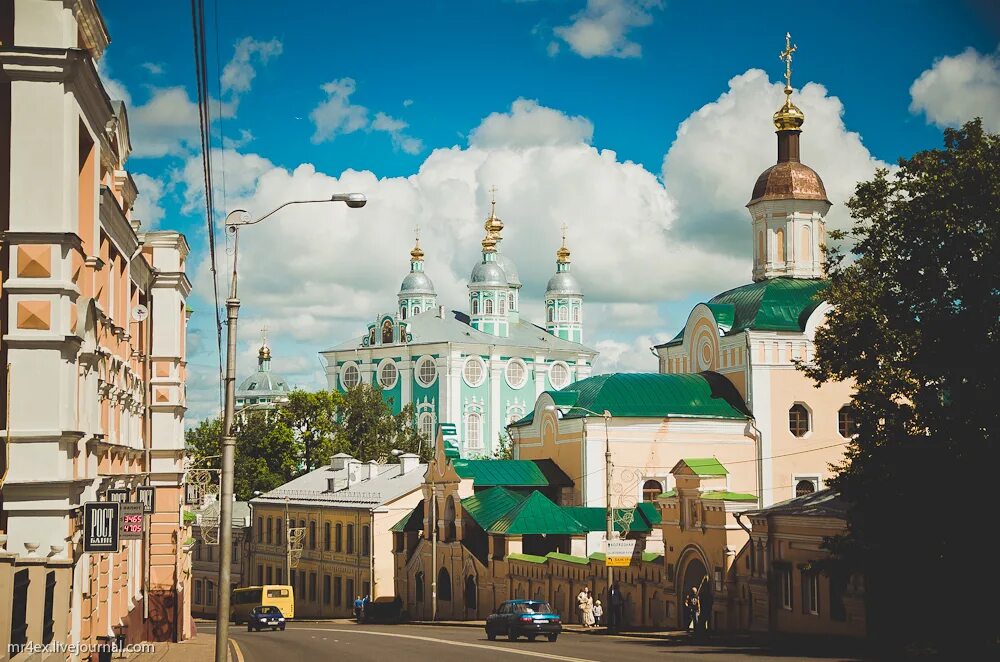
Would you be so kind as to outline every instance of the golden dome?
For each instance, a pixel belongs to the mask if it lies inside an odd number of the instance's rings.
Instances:
[[[562,226],[562,246],[556,251],[557,263],[565,264],[570,262],[570,251],[566,245],[566,233],[568,226],[564,223]]]
[[[487,234],[482,241],[482,248],[484,253],[491,253],[496,251],[497,238],[491,233],[487,231]]]
[[[258,357],[261,360],[270,360],[271,356],[271,352],[269,347],[265,344],[260,347]]]
[[[424,257],[424,253],[419,244],[419,236],[416,240],[414,248],[410,252],[411,257],[411,261],[417,262],[422,261]]]
[[[804,122],[804,113],[795,104],[791,102],[791,89],[785,88],[786,99],[783,105],[773,114],[773,121],[775,126],[778,131],[789,131],[800,130]]]
[[[822,200],[829,203],[822,179],[814,170],[798,161],[782,161],[764,171],[758,178],[753,189],[751,200],[748,205],[763,200],[797,199],[802,200]]]

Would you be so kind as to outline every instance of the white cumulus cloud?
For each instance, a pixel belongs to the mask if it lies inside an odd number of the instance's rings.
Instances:
[[[365,106],[353,103],[350,98],[356,92],[356,82],[350,78],[343,78],[338,80],[329,82],[320,87],[328,96],[309,113],[316,129],[311,139],[314,144],[330,141],[341,135],[349,134],[361,130],[383,132],[390,136],[394,148],[409,154],[419,154],[423,149],[423,141],[404,132],[410,125],[404,121],[379,111],[370,120],[369,109]]]
[[[569,24],[554,28],[555,35],[561,39],[576,53],[585,58],[608,56],[623,58],[640,57],[641,45],[629,39],[629,31],[650,25],[653,21],[653,10],[663,8],[662,0],[588,0],[585,8],[572,16]],[[551,42],[548,49],[549,55],[556,55],[559,50],[557,42]]]
[[[560,111],[542,106],[535,100],[520,98],[514,101],[509,112],[495,112],[486,117],[477,128],[470,133],[469,140],[471,145],[486,149],[501,147],[525,147],[542,145],[575,144],[590,144],[593,136],[593,125],[587,118],[580,116],[570,116]]]
[[[235,44],[233,57],[224,67],[221,77],[221,86],[223,94],[241,95],[249,91],[256,74],[255,63],[265,64],[271,59],[281,54],[283,49],[282,41],[275,39],[262,42],[246,35]]]
[[[690,115],[679,127],[674,141],[664,159],[662,177],[678,208],[680,233],[695,244],[736,256],[749,256],[751,249],[750,217],[744,207],[749,200],[757,176],[776,161],[776,138],[771,117],[784,100],[782,83],[769,81],[765,72],[756,68],[730,79],[728,91]],[[800,145],[802,162],[816,170],[822,179],[833,206],[827,218],[828,227],[846,228],[851,223],[845,203],[853,193],[857,182],[872,177],[876,168],[888,166],[871,155],[858,134],[847,129],[843,122],[844,104],[819,84],[809,83],[793,94],[793,101],[806,113]]]
[[[914,113],[924,113],[928,121],[940,127],[957,127],[976,117],[982,117],[984,128],[992,132],[1000,131],[1000,50],[984,55],[970,47],[958,55],[943,57],[937,60],[914,81],[910,88],[911,101],[910,110]]]
[[[164,210],[160,203],[165,191],[165,183],[160,179],[141,173],[133,173],[133,179],[139,193],[133,208],[133,218],[142,222],[142,231],[149,231],[157,228],[164,215]]]

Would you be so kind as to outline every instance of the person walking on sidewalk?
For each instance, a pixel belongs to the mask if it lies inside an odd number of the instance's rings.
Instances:
[[[593,610],[594,623],[595,627],[601,625],[601,621],[603,614],[603,609],[600,600],[597,600],[594,605]]]
[[[581,624],[586,625],[585,618],[585,606],[590,598],[589,587],[584,586],[581,590],[577,597],[577,611],[578,609]]]
[[[582,624],[586,627],[596,627],[595,618],[593,613],[594,605],[593,597],[588,593],[586,600],[583,604],[583,613]]]

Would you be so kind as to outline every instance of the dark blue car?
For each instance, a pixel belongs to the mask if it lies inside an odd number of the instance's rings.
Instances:
[[[285,630],[285,619],[280,609],[274,606],[256,606],[250,610],[247,620],[247,628],[248,632],[257,631],[268,628],[275,630]]]
[[[539,636],[545,636],[550,642],[554,642],[562,631],[561,618],[546,601],[519,599],[503,602],[496,611],[487,618],[485,627],[487,638],[492,641],[499,635],[506,635],[511,642],[524,635],[531,642]]]

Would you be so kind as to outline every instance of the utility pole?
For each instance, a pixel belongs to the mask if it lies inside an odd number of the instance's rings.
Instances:
[[[605,426],[605,442],[606,502],[606,538],[609,542],[613,539],[614,533],[614,522],[613,508],[611,499],[612,495],[612,465],[608,426],[611,416],[610,412],[606,410],[603,415]],[[611,590],[613,583],[613,567],[607,565],[607,557],[606,559],[607,581],[607,587],[606,600],[609,610],[613,608],[611,604]],[[607,547],[605,553],[607,556]]]
[[[285,497],[285,539],[286,547],[285,570],[285,579],[291,585],[291,576],[290,574],[292,562],[292,534],[291,536],[292,523],[289,517],[289,499],[287,495]]]

